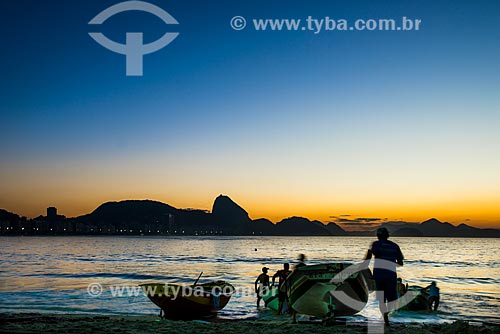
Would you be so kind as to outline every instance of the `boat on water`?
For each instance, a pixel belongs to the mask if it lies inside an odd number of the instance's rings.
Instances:
[[[410,311],[420,311],[429,310],[429,294],[425,288],[418,286],[408,286],[407,292],[401,297],[403,306],[399,309]]]
[[[371,270],[361,264],[337,263],[324,263],[326,264],[309,265],[296,268],[290,275],[287,280],[286,286],[289,305],[298,313],[322,318],[326,320],[340,316],[349,316],[357,313],[366,306],[369,294],[373,289],[373,282]]]
[[[226,306],[235,290],[233,286],[227,282],[221,280],[197,285],[182,285],[176,284],[154,283],[141,284],[140,286],[151,301],[161,309],[160,313],[160,317],[175,319],[193,319],[216,315],[218,311],[222,309]]]

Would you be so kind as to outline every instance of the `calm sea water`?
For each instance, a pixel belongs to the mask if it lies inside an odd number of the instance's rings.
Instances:
[[[150,281],[192,283],[200,272],[205,272],[200,282],[215,279],[229,280],[235,287],[251,288],[263,265],[270,267],[270,274],[281,268],[283,262],[294,262],[298,253],[306,253],[309,263],[331,262],[336,261],[357,262],[362,259],[373,238],[355,237],[152,237],[1,237],[0,242],[0,312],[46,312],[139,315],[157,315],[159,309],[141,293],[135,296],[112,297],[110,286],[133,286]],[[411,285],[427,286],[434,279],[441,289],[441,303],[439,313],[396,312],[391,319],[396,322],[440,322],[458,319],[464,319],[500,323],[500,239],[434,238],[393,238],[400,246],[406,258],[405,266],[399,270],[400,275]],[[254,295],[233,297],[219,317],[228,318],[274,317],[268,309],[256,310]],[[350,320],[354,321],[366,321],[380,317],[373,295],[366,308]],[[90,283],[100,283],[103,287],[103,293],[95,298],[86,292]]]

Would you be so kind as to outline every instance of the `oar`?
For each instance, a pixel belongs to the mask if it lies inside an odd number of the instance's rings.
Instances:
[[[197,286],[196,285],[198,282],[203,273],[204,272],[201,272],[193,285],[193,286]]]

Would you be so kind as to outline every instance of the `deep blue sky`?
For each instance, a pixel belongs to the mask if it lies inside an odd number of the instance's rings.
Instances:
[[[375,213],[374,203],[384,202],[388,206],[404,197],[392,218],[420,218],[415,212],[425,207],[430,211],[466,202],[484,206],[497,201],[500,133],[500,67],[500,2],[492,1],[149,1],[168,11],[180,24],[169,27],[149,13],[133,12],[119,14],[105,22],[101,30],[111,39],[124,42],[125,32],[144,31],[145,41],[153,41],[167,31],[179,31],[179,37],[164,49],[144,57],[144,77],[125,77],[125,56],[105,50],[87,35],[95,29],[87,24],[98,12],[121,1],[45,1],[3,0],[0,5],[2,43],[0,55],[1,81],[0,181],[6,185],[0,192],[0,205],[32,215],[48,204],[63,206],[70,213],[86,212],[103,200],[147,196],[183,206],[209,206],[213,196],[223,192],[236,196],[252,212],[277,216],[295,213],[290,207],[320,217],[349,211]],[[252,18],[322,18],[326,16],[338,19],[421,18],[421,31],[408,32],[284,32],[232,30],[228,21],[236,15]],[[464,212],[451,209],[442,214],[457,221],[476,217],[480,221],[491,221],[498,211],[475,217],[475,205]],[[280,205],[266,208],[271,199]]]

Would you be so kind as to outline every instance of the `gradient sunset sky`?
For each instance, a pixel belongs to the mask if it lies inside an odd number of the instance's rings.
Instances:
[[[170,27],[149,13],[129,12],[114,16],[98,29],[111,39],[124,43],[126,32],[143,32],[147,43],[169,31],[180,31],[180,36],[164,49],[144,57],[144,76],[125,77],[125,56],[108,51],[89,37],[88,32],[97,30],[87,24],[100,11],[121,1],[45,1],[7,0],[0,3],[2,38],[1,55],[0,207],[32,218],[44,213],[47,206],[55,206],[68,217],[88,213],[105,201],[127,199],[156,199],[177,207],[210,208],[217,195],[226,194],[247,210],[252,218],[266,217],[276,221],[294,214],[328,222],[331,216],[347,215],[416,221],[435,217],[443,221],[500,228],[500,1],[151,1],[170,13],[180,24]],[[309,31],[281,32],[230,29],[229,21],[236,15],[252,18],[305,18],[370,19],[408,17],[422,19],[421,30],[412,32],[324,31],[318,34]]]

